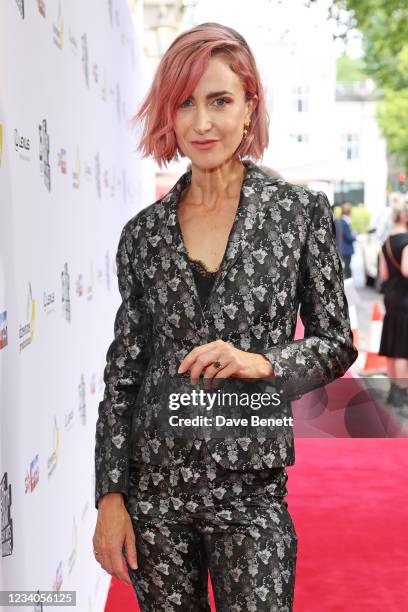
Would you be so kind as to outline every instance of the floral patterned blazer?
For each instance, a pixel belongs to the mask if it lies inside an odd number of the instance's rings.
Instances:
[[[191,180],[191,170],[185,172],[165,196],[140,211],[124,225],[120,238],[116,258],[119,287],[122,301],[115,318],[114,338],[107,352],[104,374],[105,390],[98,411],[95,452],[95,507],[102,495],[110,491],[122,492],[126,499],[130,469],[141,462],[156,464],[182,464],[191,449],[194,439],[172,437],[159,430],[158,412],[163,409],[162,392],[173,380],[180,388],[182,378],[190,375],[177,373],[180,362],[194,347],[220,338],[245,351],[261,353],[271,362],[275,375],[273,383],[282,398],[281,410],[290,415],[290,401],[343,375],[359,354],[353,343],[340,258],[336,248],[333,215],[326,195],[282,180],[269,178],[252,160],[244,160],[246,169],[237,210],[223,259],[206,303],[201,305],[177,216],[177,206],[182,192]],[[212,457],[225,468],[233,470],[260,469],[294,464],[293,427],[270,436],[232,439],[204,435]],[[298,308],[305,330],[304,339],[294,340]]]

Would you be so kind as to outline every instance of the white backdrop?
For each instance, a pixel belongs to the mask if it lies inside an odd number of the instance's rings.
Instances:
[[[120,300],[117,284],[115,258],[120,232],[125,222],[139,210],[155,200],[153,163],[141,160],[135,150],[139,134],[129,128],[128,120],[147,89],[140,42],[133,28],[126,0],[2,0],[0,6],[0,381],[1,420],[0,485],[2,544],[0,589],[77,590],[77,611],[103,611],[110,578],[94,560],[91,547],[96,518],[94,506],[94,444],[97,407],[103,396],[103,371],[107,349],[113,338],[114,317]],[[40,610],[33,605],[18,609]],[[43,610],[61,609],[55,606]]]

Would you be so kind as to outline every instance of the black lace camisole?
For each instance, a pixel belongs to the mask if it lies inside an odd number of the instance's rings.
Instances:
[[[199,260],[192,259],[187,252],[188,257],[191,267],[198,292],[200,301],[202,306],[205,304],[211,291],[216,275],[218,270],[212,271],[208,269],[203,261]]]

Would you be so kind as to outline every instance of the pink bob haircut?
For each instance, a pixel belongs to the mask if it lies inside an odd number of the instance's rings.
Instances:
[[[131,124],[143,120],[144,124],[138,150],[142,152],[143,157],[152,156],[161,167],[171,161],[185,156],[179,149],[173,128],[176,111],[180,104],[190,96],[204,73],[210,58],[220,54],[227,56],[229,68],[241,78],[247,101],[256,94],[258,98],[257,103],[252,113],[250,126],[246,138],[242,140],[235,153],[235,158],[251,157],[255,160],[261,159],[269,140],[269,117],[266,109],[264,90],[252,51],[243,37],[232,28],[216,23],[209,22],[201,24],[182,33],[174,40],[161,59],[157,69],[151,86],[139,110],[131,119]]]

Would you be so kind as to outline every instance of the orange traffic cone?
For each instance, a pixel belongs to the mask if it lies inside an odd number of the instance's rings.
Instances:
[[[364,374],[381,373],[386,371],[386,357],[378,354],[381,338],[383,315],[379,301],[375,301],[372,305],[372,311],[371,320],[368,337],[368,342],[365,365],[361,373]]]

